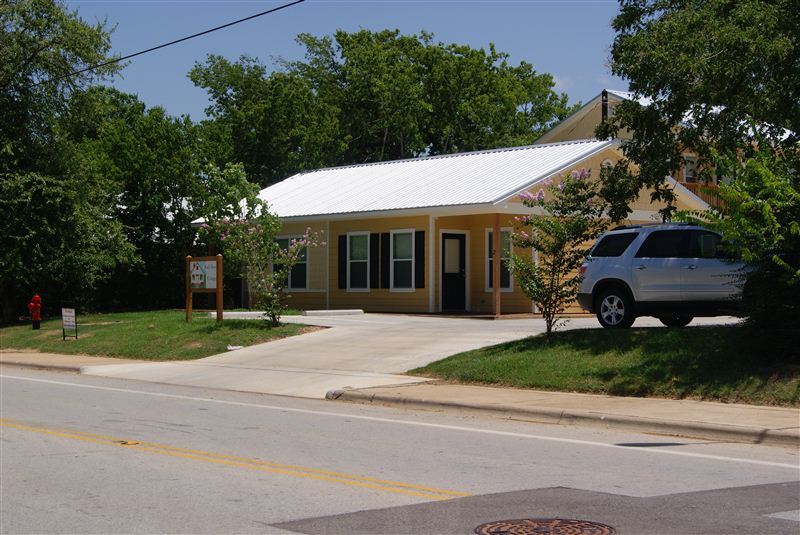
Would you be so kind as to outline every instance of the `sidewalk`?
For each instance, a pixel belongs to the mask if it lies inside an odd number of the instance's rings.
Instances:
[[[590,425],[649,433],[762,444],[800,447],[800,409],[697,401],[596,395],[433,383],[330,391],[325,398],[332,400],[435,410],[452,409],[474,411],[511,419],[567,425]],[[76,355],[64,355],[30,352],[4,351],[0,353],[0,365],[21,366],[81,373],[82,367],[137,364],[143,361]],[[243,391],[230,385],[219,384],[215,388]]]
[[[511,419],[557,424],[590,425],[658,434],[773,445],[800,447],[800,409],[698,401],[611,396],[434,383],[403,386],[331,391],[327,399],[371,404],[432,409],[456,409],[477,411]]]

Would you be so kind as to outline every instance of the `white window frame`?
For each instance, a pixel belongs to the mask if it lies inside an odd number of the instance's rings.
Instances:
[[[347,249],[346,253],[347,277],[347,292],[370,292],[370,233],[367,231],[356,231],[347,233]],[[367,254],[366,263],[367,267],[366,274],[366,288],[352,288],[350,284],[351,282],[351,262],[365,262],[362,260],[351,261],[350,256],[350,240],[351,236],[365,236],[367,240]]]
[[[289,292],[305,292],[309,291],[309,279],[310,273],[309,264],[310,266],[309,257],[309,247],[306,245],[306,260],[303,262],[306,266],[306,274],[305,287],[301,288],[292,288],[291,285],[292,275],[290,269],[287,280],[288,285],[284,289]],[[305,236],[299,235],[281,235],[275,237],[276,241],[286,239],[288,247],[293,239],[298,240],[302,239]],[[274,262],[270,264],[274,267]]]
[[[494,245],[490,243],[489,235],[493,232],[493,228],[485,228],[485,252],[484,256],[485,286],[485,293],[493,293],[493,288],[489,286],[490,276],[489,268],[490,262],[490,257],[489,250]],[[501,227],[500,261],[502,262],[503,258],[502,257],[502,232],[509,232],[509,253],[513,254],[513,238],[512,240],[513,231],[512,227]],[[514,291],[514,282],[513,271],[509,270],[509,287],[504,289],[501,285],[501,293],[510,293]]]
[[[415,254],[415,229],[400,229],[396,230],[390,230],[390,236],[390,292],[415,292],[415,265],[416,261]],[[394,283],[394,271],[395,261],[408,261],[408,258],[398,259],[394,259],[394,242],[396,234],[411,234],[411,280],[410,287],[406,288],[406,287],[395,288]]]
[[[687,173],[688,167],[688,163],[690,160],[693,164],[693,173],[691,177],[693,183],[697,182],[697,157],[693,154],[683,154],[683,183],[689,183],[689,177]]]

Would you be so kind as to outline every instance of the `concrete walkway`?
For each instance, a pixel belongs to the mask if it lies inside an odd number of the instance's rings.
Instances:
[[[139,364],[87,366],[81,370],[85,374],[164,383],[323,399],[329,390],[420,383],[428,380],[401,375],[407,371],[458,352],[518,338],[541,331],[541,321],[532,319],[495,321],[484,321],[471,319],[394,315],[367,314],[358,316],[286,316],[283,321],[328,327],[315,332],[257,345],[194,361]]]
[[[487,320],[433,316],[376,314],[364,314],[353,316],[285,316],[283,321],[329,327],[315,332],[252,346],[194,361],[150,363],[145,364],[85,366],[81,369],[84,374],[172,384],[323,399],[332,390],[421,383],[429,380],[401,375],[410,370],[460,352],[516,339],[543,332],[545,327],[543,320],[534,318]],[[599,327],[595,318],[577,318],[568,323],[569,328]],[[636,324],[659,324],[651,318],[641,318]],[[729,321],[713,318],[714,323]]]

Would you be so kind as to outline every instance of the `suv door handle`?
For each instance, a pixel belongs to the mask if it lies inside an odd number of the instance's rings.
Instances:
[[[695,265],[689,265],[685,267],[685,269],[692,270],[696,269],[697,266]]]
[[[640,265],[636,267],[636,269],[641,270],[647,269],[645,265]]]

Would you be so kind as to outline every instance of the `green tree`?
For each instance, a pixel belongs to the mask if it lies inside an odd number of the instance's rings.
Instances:
[[[175,306],[180,303],[183,292],[183,258],[192,251],[196,238],[196,231],[190,224],[201,208],[207,195],[200,177],[201,166],[198,140],[195,129],[187,117],[173,118],[160,107],[147,108],[137,97],[107,88],[95,87],[73,95],[70,107],[60,121],[60,134],[73,145],[74,158],[79,161],[85,175],[107,180],[115,198],[111,217],[122,225],[127,241],[133,245],[140,263],[119,266],[98,293],[98,304],[108,307]]]
[[[558,184],[549,183],[534,196],[526,191],[520,197],[525,205],[533,209],[530,216],[519,217],[513,236],[513,242],[518,247],[535,250],[536,256],[513,254],[511,258],[511,267],[520,286],[527,296],[535,302],[545,320],[547,336],[551,333],[567,305],[575,301],[581,282],[580,268],[594,241],[610,222],[605,215],[606,206],[599,196],[599,183],[591,179],[589,171],[583,169],[564,176]]]
[[[800,315],[800,176],[795,163],[799,160],[800,145],[776,151],[766,143],[761,143],[743,163],[736,152],[718,157],[717,164],[731,179],[731,183],[720,185],[719,194],[724,203],[724,209],[689,214],[695,219],[719,231],[726,237],[729,247],[754,269],[746,279],[743,298],[745,310],[751,323],[757,326],[767,326],[773,329],[781,329],[796,340],[798,336],[797,319]]]
[[[88,292],[98,285],[116,265],[131,262],[134,257],[133,247],[124,239],[120,222],[110,217],[109,203],[102,186],[96,189],[94,180],[78,180],[74,174],[60,177],[31,173],[12,173],[0,178],[0,211],[6,215],[0,222],[1,245],[0,250],[0,289],[2,293],[3,321],[10,321],[23,310],[26,300],[36,291],[43,295],[46,309],[57,306],[58,300],[64,298],[86,304]]]
[[[0,4],[0,113],[0,172],[49,172],[52,165],[57,166],[58,158],[53,158],[54,146],[53,118],[63,111],[72,92],[117,71],[120,67],[114,64],[72,76],[65,76],[74,71],[110,59],[110,33],[103,22],[91,25],[80,19],[76,12],[68,10],[61,1],[49,0],[6,0]]]
[[[205,140],[223,146],[211,152],[242,162],[250,176],[263,186],[301,170],[353,163],[379,161],[531,143],[551,125],[571,112],[566,95],[555,94],[552,76],[538,73],[526,62],[515,66],[508,64],[508,55],[490,48],[488,52],[461,45],[434,43],[432,34],[402,35],[397,31],[360,31],[351,33],[338,30],[331,38],[300,34],[297,41],[307,50],[304,60],[294,62],[278,61],[278,69],[268,74],[267,68],[255,59],[244,57],[234,63],[213,55],[203,64],[197,64],[189,74],[195,84],[206,89],[211,97],[210,120],[203,125]]]
[[[54,305],[61,296],[77,298],[96,285],[111,266],[131,259],[131,251],[111,213],[112,200],[108,194],[108,181],[83,177],[80,167],[71,157],[70,147],[61,142],[56,129],[57,120],[63,113],[73,92],[116,71],[116,64],[70,76],[72,71],[109,59],[110,33],[103,23],[89,25],[59,2],[51,0],[13,0],[0,3],[0,208],[6,216],[0,222],[0,305],[3,321],[9,321],[23,309],[34,288],[45,293],[45,305]]]
[[[218,165],[223,166],[229,162],[242,162],[248,174],[263,186],[280,180],[298,171],[330,165],[344,149],[344,141],[340,138],[337,124],[338,113],[316,97],[309,81],[293,73],[277,72],[267,76],[265,67],[255,59],[244,57],[233,63],[219,56],[209,56],[204,66],[196,65],[189,74],[193,82],[208,91],[213,104],[206,110],[211,118],[200,125],[200,134],[203,151]]]
[[[628,80],[632,91],[648,101],[629,100],[615,107],[613,119],[598,128],[598,137],[616,136],[620,131],[629,130],[633,137],[622,146],[625,157],[639,169],[632,174],[626,161],[619,165],[605,192],[614,202],[616,211],[629,212],[627,206],[644,185],[654,188],[653,199],[667,202],[669,206],[662,213],[669,218],[674,212],[674,192],[663,179],[682,166],[682,152],[688,149],[698,152],[701,180],[714,172],[714,151],[732,151],[745,147],[744,158],[751,147],[755,130],[771,144],[792,146],[800,130],[800,75],[800,10],[795,0],[620,0],[620,12],[612,23],[616,35],[611,52],[611,72]]]

